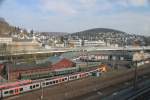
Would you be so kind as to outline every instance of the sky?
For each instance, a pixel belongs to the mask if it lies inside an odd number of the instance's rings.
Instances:
[[[36,31],[49,32],[76,32],[94,28],[110,28],[120,30],[129,33],[146,35],[150,35],[150,0],[0,0],[0,17],[4,17],[11,25],[19,26],[25,28],[29,30],[32,29]]]

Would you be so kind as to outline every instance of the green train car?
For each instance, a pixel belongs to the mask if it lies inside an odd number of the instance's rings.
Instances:
[[[84,67],[78,66],[70,68],[61,69],[52,71],[42,72],[38,73],[40,72],[36,73],[26,74],[21,74],[20,77],[21,80],[26,79],[36,80],[35,79],[47,78],[55,76],[58,76],[70,74],[77,72],[82,72],[87,71],[94,67],[96,67],[101,63],[88,63],[88,66]]]

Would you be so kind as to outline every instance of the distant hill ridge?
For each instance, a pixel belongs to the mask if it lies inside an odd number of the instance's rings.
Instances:
[[[125,33],[125,32],[113,29],[105,28],[95,28],[91,29],[83,31],[72,33],[71,36],[77,38],[89,40],[104,40],[108,38],[115,38],[113,39],[120,37],[118,38],[123,38],[129,35],[130,34]]]
[[[85,33],[83,32],[88,33],[106,33],[110,32],[121,33],[125,33],[125,32],[113,29],[105,28],[92,28],[94,29],[89,29],[84,31],[76,32],[77,33]]]

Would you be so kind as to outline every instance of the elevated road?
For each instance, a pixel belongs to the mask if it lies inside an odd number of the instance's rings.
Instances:
[[[62,53],[66,52],[81,51],[85,50],[88,51],[137,51],[146,50],[150,51],[150,46],[144,46],[140,47],[84,47],[70,48],[58,48],[44,49],[36,49],[25,51],[24,50],[20,51],[21,50],[17,51],[18,50],[14,51],[4,52],[0,51],[0,56],[11,55],[15,55],[30,54],[35,54],[50,53]]]

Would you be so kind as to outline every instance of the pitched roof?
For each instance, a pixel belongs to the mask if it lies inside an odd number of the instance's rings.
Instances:
[[[53,69],[59,69],[66,68],[75,67],[75,65],[74,67],[75,63],[68,59],[64,58],[63,59],[53,65]]]

